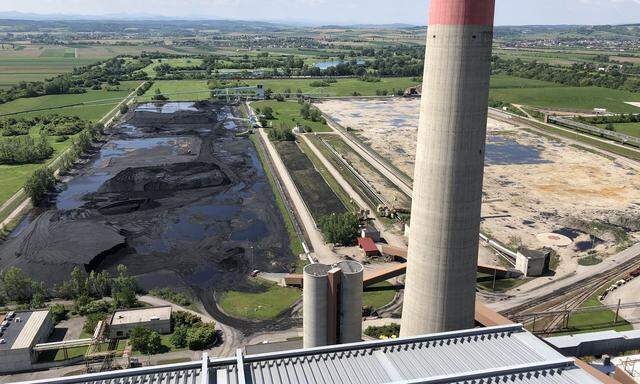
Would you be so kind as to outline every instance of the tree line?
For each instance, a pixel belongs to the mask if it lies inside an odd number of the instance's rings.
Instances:
[[[514,59],[507,59],[494,55],[492,58],[492,68],[493,74],[502,74],[531,79],[553,82],[565,85],[580,87],[595,86],[614,89],[624,90],[634,92],[640,92],[640,78],[629,76],[614,68],[607,72],[599,72],[590,64],[574,64],[570,67],[563,67],[553,66],[549,64],[535,61],[525,62],[518,58]]]

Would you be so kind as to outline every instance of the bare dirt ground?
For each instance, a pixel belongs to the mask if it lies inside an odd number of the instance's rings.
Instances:
[[[483,213],[483,230],[505,244],[525,246],[533,250],[548,246],[535,236],[544,233],[555,232],[569,237],[574,242],[568,247],[553,247],[563,260],[557,273],[562,274],[577,270],[577,258],[589,253],[604,257],[640,239],[640,169],[617,163],[604,156],[529,132],[516,126],[490,119],[488,125]],[[416,146],[420,99],[396,99],[382,100],[330,100],[318,104],[319,108],[345,127],[351,127],[362,140],[408,175],[412,176]]]

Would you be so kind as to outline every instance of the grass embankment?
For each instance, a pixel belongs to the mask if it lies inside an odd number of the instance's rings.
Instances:
[[[262,143],[260,142],[260,138],[256,135],[251,135],[250,139],[254,144],[259,158],[272,190],[277,205],[283,217],[290,241],[290,248],[293,254],[297,256],[304,252],[301,241],[296,231],[291,214],[287,208],[276,182],[275,178],[270,169]]]
[[[489,274],[481,273],[477,273],[477,286],[484,290],[496,292],[504,292],[522,285],[531,279],[522,278],[518,279],[512,278],[496,278],[495,285],[495,290],[493,283],[493,275]]]
[[[521,78],[504,75],[494,75],[491,80],[490,98],[494,100],[499,100],[504,102],[554,110],[591,111],[595,108],[605,108],[611,112],[624,113],[639,113],[640,109],[624,102],[640,101],[640,95],[631,92],[597,87],[570,87],[555,83]]]
[[[395,287],[387,281],[383,281],[385,282],[378,283],[366,288],[363,294],[363,306],[368,306],[374,309],[380,308],[390,303],[394,299],[396,292]]]
[[[562,330],[557,334],[570,334],[609,330],[622,331],[632,330],[633,326],[622,317],[618,317],[618,321],[614,323],[615,317],[615,312],[603,306],[598,297],[608,288],[610,284],[608,284],[597,291],[579,307],[581,308],[594,307],[602,307],[602,311],[575,313],[569,317],[568,328]]]
[[[264,110],[264,108],[269,107],[273,109],[274,119],[269,120],[271,126],[278,127],[282,124],[285,124],[291,128],[292,128],[298,124],[304,127],[307,131],[310,129],[314,132],[331,132],[331,130],[324,121],[314,121],[303,119],[300,113],[302,105],[295,101],[289,101],[281,102],[273,100],[263,101],[255,102],[251,105],[256,109]]]
[[[613,126],[614,131],[620,133],[636,137],[640,137],[640,123],[614,123]],[[603,129],[607,127],[607,124],[600,124],[597,126]]]
[[[219,302],[220,306],[225,313],[235,317],[256,320],[266,320],[273,319],[277,317],[292,306],[301,297],[301,289],[286,287],[281,287],[274,283],[270,282],[254,280],[252,284],[256,292],[228,291],[221,295]]]

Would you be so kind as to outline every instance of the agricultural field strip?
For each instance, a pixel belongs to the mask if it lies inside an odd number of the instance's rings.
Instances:
[[[1,230],[12,222],[23,213],[30,203],[30,199],[24,195],[24,189],[21,189],[13,195],[9,200],[13,202],[9,204],[3,204],[2,208],[0,208],[0,230]],[[102,118],[97,122],[103,123],[107,126],[112,125],[111,124],[117,115],[120,106],[124,103],[130,105],[135,99],[134,97],[137,91],[145,82],[143,82],[125,98]],[[9,213],[3,212],[3,209],[11,206],[16,200],[21,198],[25,198],[19,206]],[[70,149],[67,149],[56,158],[47,166],[56,168],[59,161]],[[58,169],[55,170],[57,174]]]

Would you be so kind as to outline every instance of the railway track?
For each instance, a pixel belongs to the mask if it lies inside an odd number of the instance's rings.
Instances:
[[[611,282],[624,277],[634,270],[640,267],[640,257],[636,257],[621,264],[617,267],[585,279],[576,284],[568,286],[505,311],[500,313],[509,318],[516,319],[520,316],[532,313],[561,311],[575,309],[579,307],[590,297],[596,292]],[[546,334],[550,333],[557,329],[566,319],[566,313],[561,313],[544,316],[543,330],[535,332]],[[536,320],[527,320],[524,325],[529,325]]]

